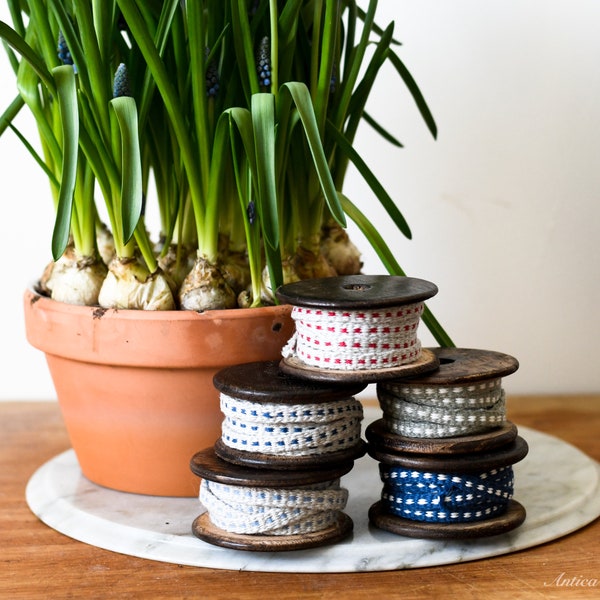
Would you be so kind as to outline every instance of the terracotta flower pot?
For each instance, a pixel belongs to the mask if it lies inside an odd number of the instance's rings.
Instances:
[[[63,304],[28,290],[23,297],[27,340],[45,353],[69,437],[84,475],[95,483],[120,491],[163,496],[196,496],[199,482],[189,469],[190,458],[199,450],[212,445],[220,436],[221,417],[218,393],[212,382],[213,375],[224,366],[254,361],[277,359],[293,330],[289,306],[204,312],[112,310]]]

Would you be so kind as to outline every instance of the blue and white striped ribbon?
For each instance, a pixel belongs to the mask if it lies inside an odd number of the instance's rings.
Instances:
[[[224,416],[221,439],[224,444],[234,449],[283,456],[308,456],[345,450],[356,446],[360,441],[363,412],[361,403],[352,397],[334,401],[297,405],[254,402],[233,398],[221,392],[220,400],[222,412]]]
[[[514,478],[512,466],[507,466],[477,475],[451,474],[439,474],[412,470],[380,464],[380,475],[384,485],[381,498],[387,512],[410,520],[441,523],[457,523],[483,520],[502,513],[506,508],[513,494]]]

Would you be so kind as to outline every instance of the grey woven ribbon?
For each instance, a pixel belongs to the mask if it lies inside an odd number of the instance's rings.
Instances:
[[[419,438],[441,438],[480,433],[500,426],[505,422],[506,402],[500,379],[494,379],[468,384],[436,387],[419,384],[381,383],[377,386],[378,399],[383,412],[384,423],[388,429],[403,436]]]

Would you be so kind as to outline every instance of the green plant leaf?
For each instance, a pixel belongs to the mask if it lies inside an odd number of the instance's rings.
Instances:
[[[158,50],[155,45],[151,34],[135,0],[116,0],[119,6],[134,38],[139,47],[142,54],[154,79],[164,104],[165,110],[168,115],[181,152],[181,157],[187,176],[196,219],[201,223],[204,210],[205,198],[203,194],[204,187],[200,175],[189,131],[189,124],[181,104],[181,100]]]
[[[12,21],[16,31],[20,35],[24,38],[25,32],[25,26],[23,21],[22,14],[21,0],[6,0],[10,11]]]
[[[21,37],[8,25],[0,20],[0,37],[20,54],[31,66],[53,95],[56,91],[56,85],[52,75],[48,70],[42,60],[26,41]]]
[[[21,109],[24,105],[24,101],[19,94],[11,103],[3,113],[0,117],[0,137],[7,128],[11,126],[12,122]]]
[[[385,189],[368,166],[341,132],[337,130],[331,121],[327,121],[327,131],[335,140],[339,148],[350,160],[355,166],[365,181],[375,194],[382,205],[397,227],[409,240],[413,237],[410,228],[403,215]]]
[[[437,139],[437,125],[424,97],[413,77],[396,53],[391,50],[387,56],[405,83],[413,98],[421,115],[434,139]]]
[[[383,239],[380,233],[369,220],[344,194],[340,193],[340,200],[347,215],[353,220],[375,251],[390,275],[402,276],[406,276],[406,274],[397,261],[394,255]],[[454,343],[435,317],[429,308],[426,305],[422,317],[423,321],[441,347],[454,347]]]
[[[250,111],[244,108],[238,107],[234,107],[225,111],[229,116],[231,120],[236,126],[242,141],[246,158],[249,162],[249,167],[252,174],[256,176],[256,159],[252,118]]]
[[[251,103],[251,113],[253,126],[258,184],[258,208],[265,240],[272,248],[277,248],[279,244],[279,226],[277,201],[275,165],[275,99],[273,95],[268,93],[252,94]]]
[[[248,21],[247,0],[231,0],[231,19],[234,44],[244,92],[249,101],[252,94],[259,92],[259,84],[254,55],[255,49],[254,50],[250,26]]]
[[[363,120],[367,123],[380,135],[387,141],[393,145],[399,148],[404,148],[403,144],[368,113],[365,110],[362,115]]]
[[[324,196],[332,216],[342,227],[346,226],[345,215],[339,200],[323,148],[322,142],[320,137],[309,91],[306,85],[300,82],[287,82],[281,87],[288,90],[298,111],[303,127]]]
[[[52,238],[52,254],[55,261],[63,254],[68,243],[73,202],[73,196],[77,173],[77,164],[79,129],[79,124],[76,87],[74,70],[71,65],[55,67],[52,71],[56,84],[62,126],[63,148],[63,155],[61,173],[61,182],[55,223]]]
[[[135,100],[131,97],[119,97],[111,100],[110,104],[116,115],[121,135],[121,154],[122,158],[121,175],[121,212],[123,243],[128,243],[134,233],[140,218],[142,210],[142,172],[138,129],[137,110]]]
[[[27,150],[49,179],[51,185],[55,186],[56,190],[60,188],[60,183],[54,174],[46,164],[42,158],[31,144],[19,130],[10,122],[7,126],[14,132],[17,137],[23,144]]]

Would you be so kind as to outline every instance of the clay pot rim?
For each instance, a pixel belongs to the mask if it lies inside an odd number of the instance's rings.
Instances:
[[[245,319],[271,312],[275,315],[290,312],[290,306],[286,304],[248,308],[223,309],[203,311],[178,310],[160,311],[129,309],[108,309],[97,306],[84,306],[65,303],[53,299],[37,291],[35,285],[31,285],[26,288],[25,295],[25,300],[33,304],[38,304],[41,309],[58,313],[68,313],[72,315],[86,317],[91,314],[94,318],[145,321],[178,321],[228,319]]]
[[[103,309],[99,307],[78,306],[56,301],[28,288],[23,297],[27,340],[32,346],[46,353],[83,362],[156,368],[195,368],[208,365],[220,368],[227,365],[255,360],[252,348],[263,343],[274,334],[283,337],[278,342],[283,346],[291,334],[291,305],[281,305],[256,308],[217,310],[200,313],[192,311],[156,311]],[[229,337],[232,343],[227,347],[235,360],[223,356],[221,350],[223,337]],[[252,339],[244,333],[247,324],[252,324]]]

